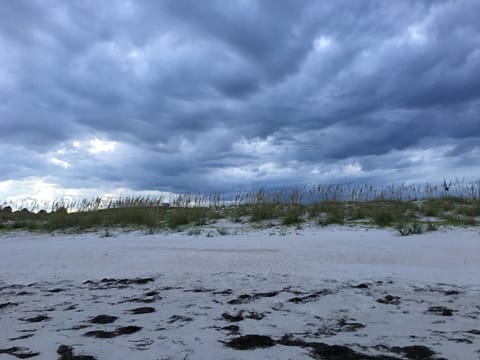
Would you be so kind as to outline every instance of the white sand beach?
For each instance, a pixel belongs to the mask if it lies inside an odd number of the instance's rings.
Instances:
[[[113,237],[101,237],[101,233],[71,235],[53,234],[7,233],[0,235],[0,359],[31,357],[35,359],[98,359],[395,359],[479,359],[480,345],[480,228],[443,229],[419,235],[402,237],[396,231],[359,227],[333,227],[292,230],[285,232],[270,229],[223,236],[190,236],[184,233],[161,233],[148,235],[138,232],[115,232]],[[60,345],[72,346],[62,355],[57,354]]]

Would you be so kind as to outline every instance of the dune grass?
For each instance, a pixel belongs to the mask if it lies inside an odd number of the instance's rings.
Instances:
[[[402,185],[380,188],[367,185],[354,186],[350,185],[333,185],[271,190],[261,190],[238,194],[181,194],[167,202],[162,199],[153,199],[146,197],[83,200],[76,203],[57,202],[51,205],[50,211],[32,211],[26,208],[14,211],[10,205],[5,203],[0,209],[0,229],[5,231],[19,229],[34,231],[76,231],[81,232],[106,228],[141,229],[151,233],[162,230],[180,230],[212,224],[222,218],[235,223],[260,224],[274,224],[298,227],[307,222],[324,226],[332,224],[355,224],[360,223],[373,226],[397,228],[402,235],[406,235],[435,230],[440,226],[471,226],[480,224],[480,182],[465,184],[460,182],[450,187],[451,192],[442,191],[442,187],[427,184],[423,187]]]

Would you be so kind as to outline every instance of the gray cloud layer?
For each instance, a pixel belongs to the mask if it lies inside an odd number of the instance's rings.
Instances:
[[[74,2],[70,1],[0,1],[0,152],[0,180],[46,178],[63,187],[124,186],[132,189],[187,190],[218,190],[250,186],[364,180],[380,182],[433,180],[445,177],[479,177],[474,167],[480,159],[480,21],[480,2],[475,0],[323,2],[315,1],[197,1],[191,0]]]

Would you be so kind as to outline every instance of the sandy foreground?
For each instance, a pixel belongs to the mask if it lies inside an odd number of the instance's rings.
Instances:
[[[328,227],[286,232],[267,230],[224,236],[191,236],[181,233],[147,235],[137,232],[117,233],[112,237],[102,238],[99,233],[76,235],[44,235],[21,233],[0,235],[0,359],[16,358],[97,360],[118,359],[444,359],[480,359],[480,228],[442,230],[403,238],[395,230],[377,230],[364,228]]]

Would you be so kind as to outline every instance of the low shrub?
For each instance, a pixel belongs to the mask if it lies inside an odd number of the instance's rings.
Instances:
[[[285,213],[282,220],[282,224],[287,226],[289,225],[293,225],[302,223],[304,221],[303,218],[304,212],[303,208],[299,205],[290,205],[285,209]]]
[[[406,236],[416,234],[421,234],[424,232],[422,224],[421,224],[417,222],[414,222],[410,224],[399,224],[397,228],[400,233],[402,236]]]
[[[374,224],[381,227],[386,227],[391,225],[395,220],[394,215],[390,212],[384,209],[379,209],[378,211],[374,212],[373,217],[372,219]]]
[[[324,217],[319,220],[319,225],[324,226],[332,224],[336,224],[343,225],[345,222],[345,212],[343,207],[339,205],[340,206],[334,206],[331,208],[329,210],[325,217]]]
[[[256,204],[252,205],[251,209],[250,216],[252,222],[256,222],[260,221],[273,219],[277,217],[277,210],[275,205],[274,204],[262,203],[258,203],[260,204]]]

